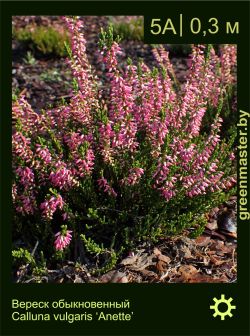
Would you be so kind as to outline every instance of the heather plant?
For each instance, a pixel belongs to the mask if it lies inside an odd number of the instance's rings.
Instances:
[[[222,93],[223,103],[220,114],[223,119],[223,124],[221,130],[222,136],[226,136],[226,137],[235,131],[235,127],[237,120],[237,49],[236,45],[222,44],[216,47],[217,52],[214,56],[214,64],[216,64],[214,72],[214,77],[217,85],[219,85]],[[208,108],[203,120],[203,126],[205,130],[209,130],[208,129],[207,125],[211,124],[216,112],[215,106],[216,102],[215,100]]]
[[[68,37],[66,31],[61,29],[60,30],[53,27],[48,27],[38,26],[34,24],[32,25],[28,25],[23,28],[13,28],[12,34],[14,38],[21,42],[25,43],[34,51],[38,51],[45,55],[54,54],[61,57],[67,55],[65,48],[65,42],[68,41]]]
[[[121,17],[117,16],[113,16],[111,17],[110,18],[110,23],[113,27],[114,32],[114,36],[120,36],[122,39],[127,40],[135,40],[139,41],[143,40],[144,31],[143,30],[143,17],[141,16],[123,16]]]
[[[43,275],[47,274],[47,270],[46,263],[42,250],[40,253],[39,260],[36,260],[33,255],[33,253],[31,253],[26,249],[20,248],[12,251],[12,255],[14,260],[14,263],[16,267],[20,267],[21,271],[20,273],[19,280],[21,279],[21,278],[29,268],[32,272],[32,275],[36,276],[39,275]]]
[[[36,64],[36,60],[33,54],[29,51],[28,51],[26,55],[23,59],[24,63],[31,65],[35,65]]]
[[[92,68],[86,54],[86,42],[82,32],[82,22],[71,18],[65,18],[71,41],[68,63],[75,79],[74,92],[70,102],[54,109],[35,113],[23,95],[13,102],[13,115],[17,121],[13,131],[13,186],[12,190],[14,211],[13,238],[21,237],[29,249],[38,240],[47,258],[78,258],[82,251],[94,257],[101,271],[106,271],[114,265],[122,252],[136,247],[139,242],[151,242],[188,229],[193,234],[199,234],[204,226],[206,213],[233,193],[236,180],[234,164],[234,133],[227,139],[221,139],[220,131],[223,121],[220,116],[224,103],[225,86],[232,80],[228,74],[228,66],[223,65],[211,46],[193,46],[189,75],[182,90],[176,88],[173,76],[173,69],[167,52],[161,48],[153,50],[160,67],[151,70],[142,62],[136,65],[129,60],[125,69],[119,67],[120,46],[114,38],[112,28],[101,32],[99,46],[99,61],[103,63],[103,74],[98,76]],[[201,132],[202,122],[208,109],[214,109],[216,115],[208,128],[208,132]]]

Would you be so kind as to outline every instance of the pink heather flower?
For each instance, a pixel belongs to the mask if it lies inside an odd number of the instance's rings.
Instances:
[[[236,77],[234,73],[236,64],[237,56],[237,46],[235,45],[224,44],[220,49],[221,53],[221,72],[222,82],[226,85],[230,86],[231,85],[236,82]]]
[[[209,88],[208,97],[209,104],[216,108],[218,106],[219,100],[221,96],[222,90],[221,84],[220,75],[218,72],[217,64],[221,63],[220,62],[219,58],[216,54],[214,48],[211,48],[210,53],[208,66],[207,64],[207,84]]]
[[[78,92],[77,94],[73,96],[71,100],[70,105],[71,120],[73,119],[76,124],[76,125],[80,125],[84,124],[84,125],[89,127],[92,123],[91,106],[88,101],[89,99],[90,101],[90,97],[88,98],[85,97],[82,92]],[[93,101],[92,106],[98,107],[98,103]],[[87,93],[86,91],[86,95],[92,95],[92,93]],[[87,85],[85,82],[85,86]]]
[[[138,130],[146,131],[146,137],[150,143],[151,147],[151,153],[154,157],[158,157],[159,155],[167,133],[170,122],[172,119],[169,107],[173,105],[176,96],[173,90],[171,80],[167,73],[167,68],[165,76],[157,73],[153,75],[142,63],[141,65],[145,72],[139,76],[135,74],[133,80],[129,77],[134,73],[134,69],[130,67],[127,74],[128,80],[133,90],[133,94],[138,98],[138,102],[135,100],[132,113]]]
[[[134,167],[129,170],[129,176],[121,181],[122,184],[129,185],[134,185],[138,183],[141,177],[144,173],[144,171],[143,169],[138,167]]]
[[[210,168],[209,166],[208,171],[214,173],[212,172],[216,172],[218,167],[216,163],[214,161],[212,164],[211,162]]]
[[[223,179],[218,182],[218,186],[223,189],[229,189],[233,187],[237,182],[236,177],[232,176],[228,176],[230,177],[227,177]]]
[[[68,169],[64,166],[67,166],[62,162],[60,161],[56,163],[55,166],[58,169],[54,172],[51,172],[49,178],[52,184],[60,189],[64,189],[66,190],[73,186],[77,184],[77,181],[74,177],[70,169]]]
[[[16,170],[16,172],[20,179],[21,184],[27,187],[32,185],[34,181],[34,174],[32,170],[28,167],[18,167]]]
[[[117,56],[122,53],[119,45],[114,41],[110,48],[104,47],[101,53],[101,58],[107,69],[109,81],[107,85],[109,85],[109,118],[112,123],[113,132],[110,130],[111,144],[111,148],[115,148],[117,152],[120,149],[133,151],[137,148],[138,144],[135,137],[137,130],[137,124],[134,119],[134,97],[132,93],[132,84],[126,74],[123,77],[117,68]]]
[[[62,231],[60,231],[57,233],[55,235],[56,238],[54,243],[55,249],[61,251],[69,245],[71,241],[72,237],[72,231],[66,229],[67,227],[63,225],[62,227]]]
[[[186,116],[188,112],[191,116],[198,113],[199,115],[199,109],[201,103],[203,108],[204,106],[203,99],[203,95],[201,91],[206,84],[206,80],[205,82],[203,77],[204,71],[204,61],[205,63],[204,54],[204,46],[200,46],[198,47],[194,46],[193,48],[191,57],[192,57],[191,67],[189,73],[184,89],[184,95],[180,109],[179,114],[179,118]]]
[[[87,149],[84,159],[80,157],[77,154],[74,158],[74,162],[77,168],[76,170],[81,178],[87,175],[90,175],[93,169],[95,157],[93,149],[89,148],[90,149]]]
[[[81,108],[79,105],[78,110],[80,116],[82,114],[81,109],[85,114],[89,115],[91,110],[92,106],[98,106],[98,102],[96,98],[96,93],[95,82],[92,70],[86,54],[86,41],[82,32],[83,29],[82,22],[73,18],[63,17],[64,20],[70,33],[72,56],[68,61],[74,76],[77,80],[80,91],[79,94],[81,97]],[[79,104],[75,104],[76,108]]]
[[[154,187],[157,188],[161,185],[167,180],[168,176],[169,173],[172,166],[176,165],[177,159],[177,157],[176,156],[170,157],[172,156],[165,156],[165,159],[161,159],[159,160],[157,168],[153,175],[154,179],[155,179],[155,183]]]
[[[113,123],[113,131],[117,125],[117,131],[113,132],[112,147],[118,149],[118,148],[127,149],[134,151],[138,144],[135,138],[137,127],[136,123],[133,117],[133,105],[134,105],[131,86],[127,83],[125,81],[121,76],[116,74],[111,80],[110,97],[109,116]]]
[[[27,163],[30,163],[32,160],[33,154],[30,148],[31,140],[30,138],[25,137],[22,133],[18,132],[15,132],[12,137],[12,148],[13,156],[18,157],[22,159]]]
[[[14,119],[18,120],[20,121],[22,125],[22,129],[29,135],[38,133],[43,128],[42,124],[43,118],[43,116],[38,114],[39,113],[34,112],[30,105],[22,94],[17,101],[13,103],[12,111],[12,115]]]
[[[68,213],[66,213],[66,212],[62,214],[62,217],[65,222],[67,220],[69,216]]]
[[[51,164],[52,158],[51,154],[49,150],[46,146],[41,146],[40,144],[36,144],[36,154],[39,159],[41,159],[47,166],[50,162]]]
[[[171,177],[169,181],[164,182],[164,185],[162,187],[158,188],[161,192],[162,196],[168,201],[173,197],[176,195],[175,184],[177,182],[177,178],[174,176],[175,177]]]
[[[104,123],[101,124],[99,128],[100,139],[99,142],[99,148],[100,152],[102,155],[104,162],[108,163],[112,163],[113,160],[112,157],[114,153],[113,149],[111,147],[111,140],[114,136],[114,132],[112,129],[112,122],[107,122],[106,124]]]
[[[47,219],[52,219],[53,217],[54,212],[58,209],[62,210],[64,205],[64,202],[61,196],[61,195],[58,194],[57,197],[53,196],[51,197],[47,200],[40,204],[40,208],[42,211],[42,215]]]
[[[22,215],[27,215],[34,214],[36,207],[36,202],[35,193],[31,191],[29,191],[28,194],[21,194],[20,196],[16,196],[16,198],[15,200],[17,204],[16,209],[17,212],[22,213]]]
[[[64,140],[67,144],[71,152],[72,158],[73,158],[72,167],[74,167],[73,171],[81,177],[91,174],[94,165],[95,157],[94,151],[92,147],[93,139],[93,135],[90,133],[86,135],[82,134],[79,132],[73,132],[70,134],[64,136]]]
[[[213,192],[217,190],[221,190],[222,185],[221,178],[223,177],[224,173],[225,172],[218,172],[217,174],[213,174],[208,177],[204,177],[205,173],[205,171],[201,172],[195,176],[193,176],[193,179],[194,183],[192,184],[192,188],[187,191],[186,195],[191,198],[198,195],[205,194],[206,194],[207,190],[209,190]]]
[[[160,65],[164,66],[164,67],[168,72],[171,76],[172,75],[174,74],[174,70],[171,62],[170,61],[169,56],[169,52],[164,49],[163,46],[162,46],[152,49],[152,52],[155,58]]]
[[[176,108],[179,105],[175,113],[175,117],[178,121],[177,128],[184,127],[183,122],[186,124],[185,131],[189,133],[191,137],[199,136],[202,119],[206,111],[207,105],[213,95],[217,96],[216,97],[213,103],[217,102],[220,91],[216,77],[214,72],[215,68],[213,54],[214,53],[213,48],[210,52],[212,57],[207,61],[204,55],[204,46],[201,45],[193,47],[191,67],[187,81],[184,87],[183,98],[181,103],[176,104]],[[189,118],[184,119],[187,115]]]
[[[73,132],[70,134],[68,134],[64,136],[64,140],[67,144],[70,150],[74,152],[77,151],[77,150],[81,144],[82,145],[87,140],[85,135],[80,133],[81,132]]]
[[[235,158],[235,154],[232,152],[231,154],[230,152],[229,159],[233,161]]]
[[[164,187],[160,188],[162,196],[167,200],[165,201],[168,201],[173,197],[176,195],[176,191],[174,191],[170,188],[167,186],[162,186]]]
[[[12,186],[12,198],[13,202],[15,202],[18,196],[17,186],[16,183],[13,183]]]
[[[103,191],[109,194],[109,195],[113,197],[117,197],[117,194],[114,190],[109,184],[107,180],[103,177],[101,177],[101,178],[97,180],[98,184],[100,189],[105,190]]]
[[[104,63],[106,65],[107,69],[108,72],[111,73],[116,71],[118,63],[117,58],[117,56],[122,54],[122,52],[120,47],[117,42],[113,42],[112,46],[109,49],[105,46],[100,53],[100,61]]]
[[[221,126],[222,119],[221,118],[217,118],[213,124],[211,126],[211,132],[205,143],[204,150],[196,156],[195,160],[193,161],[192,166],[193,170],[198,169],[208,162],[211,155],[220,141],[220,136],[217,134]],[[212,164],[211,170],[216,169],[214,164]]]

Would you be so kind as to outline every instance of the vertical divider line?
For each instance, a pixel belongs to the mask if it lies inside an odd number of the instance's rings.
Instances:
[[[180,17],[180,37],[184,36],[183,35],[183,15],[181,12]]]

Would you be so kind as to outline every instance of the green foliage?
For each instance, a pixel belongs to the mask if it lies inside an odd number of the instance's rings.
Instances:
[[[96,243],[90,238],[87,239],[85,235],[83,234],[80,236],[85,245],[87,251],[92,254],[99,254],[105,251],[106,250],[102,247],[104,246],[100,246]]]
[[[52,27],[36,26],[32,27],[28,26],[23,28],[14,28],[12,34],[13,32],[13,38],[17,39],[17,40],[28,44],[31,49],[40,51],[42,54],[46,55],[50,54],[54,54],[61,57],[68,56],[65,47],[65,43],[69,40],[66,31],[59,31]]]
[[[26,249],[20,248],[18,250],[14,250],[12,251],[12,255],[17,263],[22,263],[31,264],[33,267],[35,264],[35,260],[31,253]]]
[[[118,257],[117,253],[116,253],[113,251],[111,251],[109,259],[106,261],[105,265],[98,269],[93,272],[94,273],[100,274],[108,272],[110,270],[115,267],[116,263],[117,263]]]
[[[133,40],[142,41],[144,37],[143,20],[143,19],[144,18],[135,16],[136,17],[131,16],[133,17],[129,17],[126,21],[122,21],[124,20],[115,17],[111,17],[110,19],[110,23],[112,24],[114,31],[114,36],[119,36],[124,40]]]
[[[31,51],[27,51],[27,53],[25,57],[23,59],[24,63],[31,65],[35,65],[36,64],[36,60],[32,52]]]
[[[39,262],[37,262],[35,267],[34,267],[32,271],[32,275],[36,276],[40,276],[48,274],[47,273],[47,269],[46,260],[44,256],[43,251],[41,251],[40,254],[40,258]]]
[[[18,88],[16,89],[12,89],[12,100],[13,104],[15,102],[17,102],[19,94],[20,94],[20,90]]]
[[[85,234],[80,234],[81,240],[82,240],[87,251],[88,252],[93,255],[100,260],[97,261],[98,268],[95,267],[92,271],[93,274],[100,274],[105,273],[110,270],[115,266],[118,259],[119,254],[121,253],[122,249],[118,252],[113,251],[115,250],[110,249],[110,250],[103,247],[103,244],[99,245],[92,239],[90,238],[86,238]]]
[[[237,127],[236,128],[237,120],[237,86],[233,83],[226,86],[223,95],[223,102],[220,108],[220,115],[223,119],[223,123],[221,129],[221,136],[228,139],[236,137]],[[208,133],[209,133],[211,125],[215,117],[217,110],[211,106],[207,105],[207,110],[203,118],[202,123],[202,131]]]
[[[112,45],[114,40],[115,41],[118,43],[121,41],[121,38],[118,34],[115,38],[114,32],[114,28],[113,25],[110,24],[107,30],[101,29],[101,32],[100,32],[98,44],[100,49],[101,49],[105,46],[107,46],[109,49]]]
[[[38,257],[37,261],[32,254],[27,250],[29,249],[20,248],[12,251],[12,255],[14,260],[14,264],[18,267],[21,266],[21,267],[25,266],[28,270],[28,266],[30,271],[29,273],[33,276],[39,276],[46,275],[47,271],[46,260],[44,256],[43,251],[40,252],[40,258]]]
[[[46,82],[62,82],[63,82],[64,85],[64,87],[68,87],[70,86],[70,82],[64,81],[64,83],[63,81],[62,72],[60,70],[56,69],[47,69],[47,70],[40,74],[41,81],[42,80]]]

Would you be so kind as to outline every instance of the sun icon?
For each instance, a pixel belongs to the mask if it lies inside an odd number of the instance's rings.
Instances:
[[[231,312],[232,309],[236,309],[236,306],[230,304],[234,300],[230,297],[229,299],[225,299],[225,296],[226,295],[222,294],[220,299],[214,298],[213,297],[213,301],[216,303],[214,305],[210,305],[210,309],[214,309],[215,313],[214,311],[213,317],[220,316],[221,318],[221,320],[225,320],[225,316],[227,316],[232,317],[233,315]],[[221,306],[227,306],[227,308],[225,311],[221,311]]]

